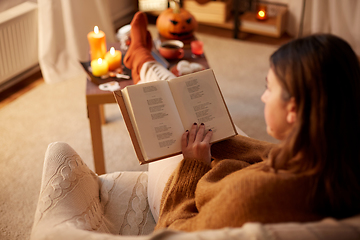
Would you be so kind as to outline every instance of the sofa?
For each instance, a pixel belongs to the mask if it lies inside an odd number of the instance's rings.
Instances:
[[[270,239],[275,240],[286,239],[360,239],[360,215],[348,219],[338,220],[329,217],[318,222],[304,223],[294,223],[264,224],[253,222],[244,224],[241,228],[226,228],[218,230],[209,230],[190,233],[170,230],[153,231],[156,223],[154,219],[148,199],[148,172],[118,172],[110,173],[99,176],[89,169],[73,148],[67,144],[62,142],[50,143],[45,154],[41,188],[30,239],[34,240],[49,239],[55,240],[60,239],[75,239],[142,240],[155,239],[160,240],[191,239]]]

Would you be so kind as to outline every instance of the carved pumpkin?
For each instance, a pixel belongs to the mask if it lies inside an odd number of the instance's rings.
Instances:
[[[156,22],[156,26],[158,30],[159,34],[166,38],[171,39],[180,39],[178,40],[190,38],[193,36],[193,32],[197,26],[197,22],[192,14],[186,10],[182,8],[180,8],[179,3],[174,1],[172,7],[165,10],[159,15]]]

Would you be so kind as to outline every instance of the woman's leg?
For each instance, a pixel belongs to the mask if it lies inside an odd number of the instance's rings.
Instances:
[[[141,69],[140,72],[140,80],[137,84],[155,81],[169,80],[176,77],[175,75],[171,73],[171,72],[158,62],[154,61],[150,61],[143,64]]]
[[[131,23],[131,43],[129,48],[124,58],[124,63],[127,68],[131,69],[132,73],[132,77],[135,84],[163,80],[167,80],[171,79],[175,77],[171,72],[160,64],[161,63],[156,62],[151,53],[153,45],[151,35],[147,29],[147,25],[148,23],[146,14],[142,12],[137,12],[134,17]]]
[[[145,14],[141,12],[135,13],[135,15],[131,23],[131,44],[124,58],[124,63],[127,68],[131,69],[134,83],[137,84],[155,81],[168,80],[175,78],[175,75],[171,73],[168,69],[164,68],[160,63],[156,62],[151,53],[152,45],[153,47],[151,36],[147,29],[147,18]],[[148,179],[148,201],[155,221],[157,221],[159,214],[160,203],[163,190],[169,177],[182,159],[183,155],[179,155],[149,164]]]
[[[159,217],[160,205],[161,200],[163,191],[168,180],[170,176],[173,172],[179,163],[183,158],[182,154],[174,156],[155,162],[149,163],[148,174],[148,202],[153,216],[155,221],[157,222]]]
[[[147,26],[148,22],[146,14],[142,12],[137,12],[134,16],[131,25],[131,33],[130,31],[131,42],[129,48],[126,53],[124,59],[124,65],[129,69],[131,69],[132,73],[132,79],[136,85],[140,80],[140,72],[142,67],[144,63],[148,62],[155,61],[154,57],[152,56],[151,51],[153,44],[150,32],[147,30]]]

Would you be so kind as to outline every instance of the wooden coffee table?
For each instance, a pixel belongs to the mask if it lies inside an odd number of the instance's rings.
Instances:
[[[100,175],[106,173],[105,164],[103,145],[102,132],[102,124],[106,124],[106,122],[103,104],[116,103],[115,99],[112,92],[108,91],[103,91],[99,89],[98,85],[91,81],[89,76],[86,81],[86,99],[91,135],[93,153],[95,172]],[[169,64],[169,69],[176,65],[180,60],[186,60],[190,62],[196,62],[202,64],[205,68],[209,68],[205,55],[195,58],[192,57],[189,41],[184,41],[184,56],[182,59],[174,60],[168,60]],[[119,84],[122,89],[129,85],[133,84],[132,78],[128,80],[118,80]],[[115,44],[116,49],[119,49],[117,44]]]

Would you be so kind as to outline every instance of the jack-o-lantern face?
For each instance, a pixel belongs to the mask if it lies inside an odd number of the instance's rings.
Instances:
[[[161,13],[158,17],[156,24],[159,33],[164,37],[171,39],[185,39],[189,38],[193,36],[193,31],[197,28],[197,23],[194,17],[188,11],[184,9],[180,9],[180,13],[176,13],[176,11],[170,8]]]

